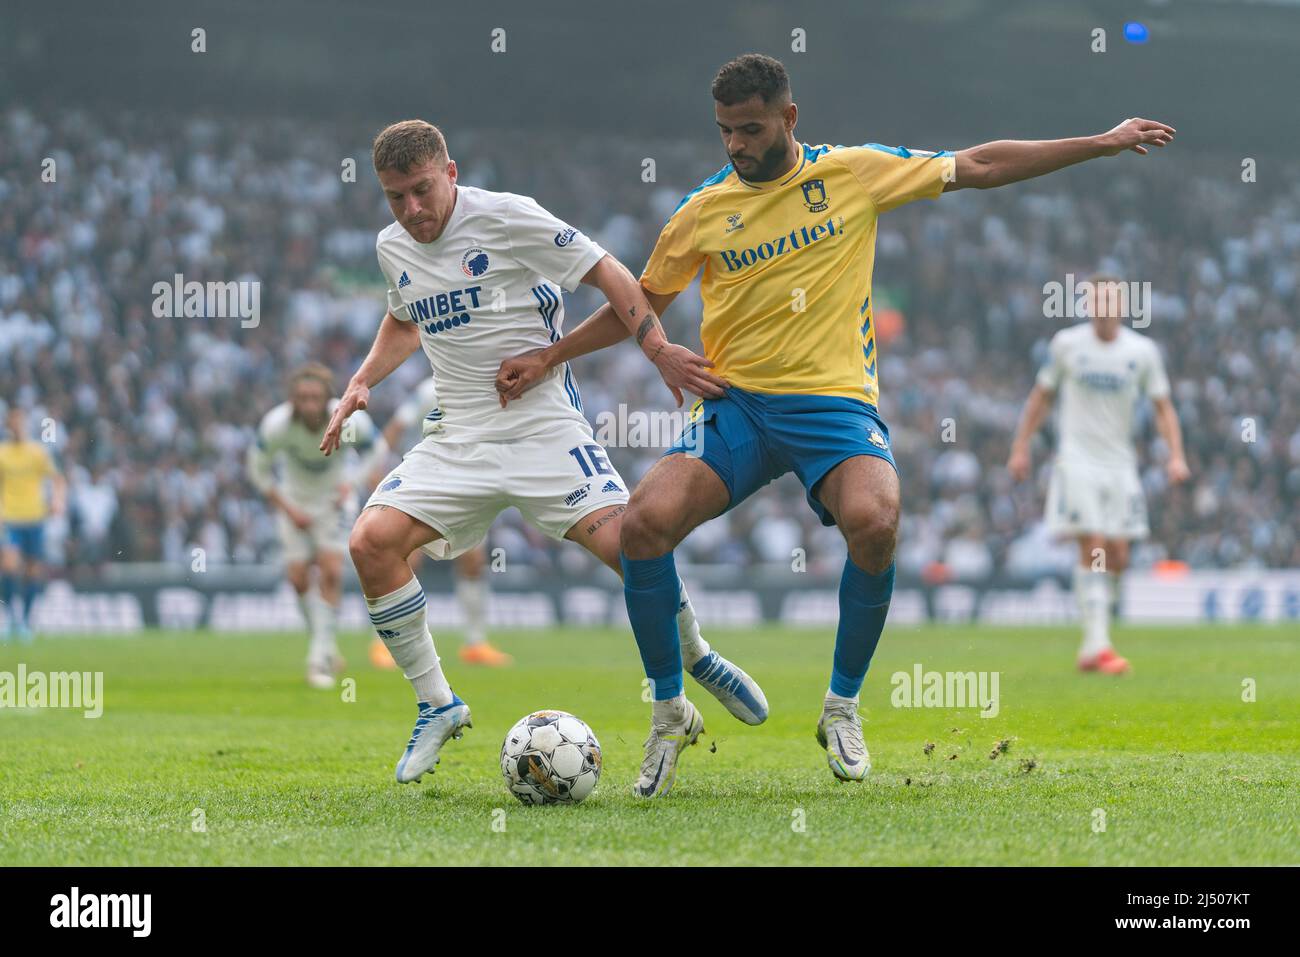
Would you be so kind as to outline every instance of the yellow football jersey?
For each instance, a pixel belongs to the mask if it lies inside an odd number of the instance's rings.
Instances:
[[[46,517],[47,509],[43,488],[44,480],[55,473],[54,464],[45,445],[37,441],[7,442],[0,442],[0,522],[19,524],[38,522]]]
[[[801,393],[849,397],[877,404],[876,346],[870,299],[877,215],[915,199],[937,197],[954,175],[954,154],[869,145],[851,147],[801,144],[802,154],[795,168],[775,182],[743,181],[729,164],[686,196],[663,229],[640,280],[649,291],[668,295],[685,289],[703,265],[701,291],[703,302],[702,340],[706,357],[715,363],[714,372],[742,389],[766,393]]]

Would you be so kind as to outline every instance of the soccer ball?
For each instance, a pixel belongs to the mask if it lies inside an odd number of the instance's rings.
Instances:
[[[601,772],[602,754],[599,743],[589,726],[573,715],[563,711],[542,710],[525,716],[510,729],[501,747],[500,764],[508,789],[525,804],[578,803],[585,799],[596,787]]]

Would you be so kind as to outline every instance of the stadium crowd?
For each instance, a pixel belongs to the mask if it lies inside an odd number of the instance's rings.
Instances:
[[[69,508],[50,522],[46,540],[52,564],[86,575],[115,560],[184,563],[202,546],[210,563],[275,561],[275,524],[244,476],[244,452],[263,413],[283,399],[287,372],[310,358],[334,368],[339,392],[370,346],[384,303],[374,236],[391,218],[369,168],[369,129],[298,121],[68,113],[44,117],[13,107],[0,113],[0,402],[25,406],[34,430],[52,441],[69,483]],[[875,277],[882,405],[903,479],[904,510],[898,559],[901,574],[1029,580],[1068,569],[1074,549],[1047,540],[1041,519],[1051,441],[1038,440],[1036,480],[1015,487],[1004,467],[1014,426],[1052,334],[1070,320],[1045,317],[1043,284],[1104,269],[1152,285],[1154,299],[1149,329],[1165,355],[1194,478],[1184,488],[1165,488],[1162,446],[1146,411],[1138,437],[1153,537],[1134,554],[1136,566],[1174,557],[1195,567],[1300,566],[1295,511],[1300,495],[1300,296],[1300,176],[1278,174],[1243,183],[1238,159],[1168,152],[1156,158],[1109,160],[1004,190],[960,193],[891,212],[880,220]],[[679,199],[725,161],[717,142],[636,144],[626,139],[452,130],[447,137],[465,184],[532,195],[637,270]],[[786,476],[745,507],[699,528],[680,548],[681,559],[701,563],[788,562],[802,548],[810,568],[838,569],[844,550],[839,534],[816,523],[793,476]],[[672,398],[637,350],[627,344],[574,363],[588,419],[672,411]],[[154,285],[184,281],[259,281],[260,319],[155,316]],[[499,520],[490,540],[516,560],[580,573],[592,563],[581,549],[558,548],[511,513]],[[418,355],[375,390],[371,411],[381,426],[429,369]],[[699,299],[693,290],[681,296],[664,319],[671,338],[698,349]],[[623,447],[615,430],[610,455],[630,483],[640,478],[662,449]],[[585,287],[565,300],[568,329],[601,304],[597,293]]]

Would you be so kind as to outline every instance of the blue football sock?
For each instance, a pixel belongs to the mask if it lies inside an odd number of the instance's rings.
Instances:
[[[892,563],[883,573],[873,575],[863,570],[847,557],[838,594],[840,614],[829,690],[836,696],[854,698],[859,692],[884,626],[894,585],[895,567]]]
[[[651,679],[655,700],[667,700],[681,694],[683,690],[682,664],[676,615],[680,598],[680,586],[672,551],[662,556],[643,560],[633,560],[620,553],[620,560],[623,573],[625,598],[629,617],[647,677]]]
[[[23,595],[23,620],[30,625],[32,618],[32,607],[36,598],[42,589],[42,582],[34,578],[29,577],[25,579]]]
[[[20,619],[20,610],[15,602],[17,591],[17,583],[14,575],[5,573],[0,575],[0,595],[6,608],[10,624],[14,626]]]

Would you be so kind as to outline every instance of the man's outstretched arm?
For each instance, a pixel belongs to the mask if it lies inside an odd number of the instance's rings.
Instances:
[[[1149,146],[1163,147],[1172,141],[1176,129],[1160,122],[1132,117],[1104,134],[1066,139],[1034,141],[998,140],[955,152],[955,180],[944,185],[944,192],[965,188],[989,189],[1037,177],[1092,159],[1116,155],[1129,149],[1145,156]]]

